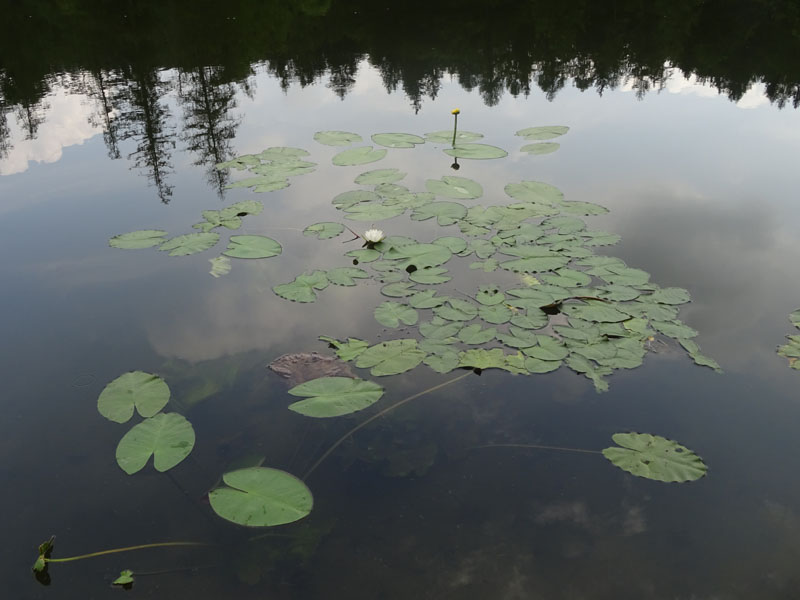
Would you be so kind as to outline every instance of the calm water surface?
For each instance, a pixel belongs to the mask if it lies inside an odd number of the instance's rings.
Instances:
[[[763,599],[796,598],[800,524],[798,376],[774,350],[793,329],[786,316],[800,304],[797,175],[800,123],[783,47],[770,47],[739,72],[704,57],[721,56],[724,39],[709,29],[706,44],[670,46],[681,29],[701,28],[710,15],[682,8],[645,22],[668,41],[629,39],[628,62],[614,61],[591,34],[578,35],[578,15],[540,13],[585,45],[574,46],[539,32],[540,46],[518,49],[533,67],[498,52],[503,35],[491,20],[484,31],[470,2],[447,31],[447,10],[434,15],[402,53],[375,34],[393,18],[370,10],[347,36],[331,24],[353,23],[360,3],[304,3],[302,12],[270,20],[245,1],[222,16],[201,9],[191,18],[202,33],[220,23],[211,50],[170,43],[161,55],[153,51],[153,39],[181,39],[180,15],[97,15],[87,24],[76,7],[61,16],[74,31],[38,12],[29,17],[51,36],[55,50],[4,55],[2,152],[0,156],[0,372],[3,382],[0,457],[3,582],[9,598],[106,598],[121,568],[142,572],[130,594],[152,597],[240,598]],[[265,366],[284,353],[331,351],[317,337],[403,338],[375,322],[372,309],[384,300],[378,283],[325,289],[314,304],[288,303],[270,291],[305,270],[349,265],[339,239],[320,241],[301,235],[302,228],[319,221],[343,221],[330,200],[366,169],[398,167],[410,174],[400,183],[421,192],[425,180],[454,173],[438,146],[395,151],[371,166],[333,167],[335,149],[312,141],[318,130],[422,133],[452,127],[451,108],[460,107],[459,125],[510,151],[504,161],[461,161],[460,175],[483,183],[485,205],[507,203],[503,185],[524,179],[549,182],[571,199],[602,204],[610,214],[585,218],[591,227],[620,234],[619,244],[601,250],[649,272],[659,285],[685,287],[693,296],[679,318],[700,332],[697,341],[726,371],[721,375],[695,365],[675,343],[657,344],[639,369],[614,373],[607,394],[565,367],[549,375],[517,376],[490,369],[418,399],[357,433],[308,477],[316,504],[309,518],[262,537],[217,518],[205,496],[233,460],[263,454],[268,465],[302,475],[331,443],[365,416],[315,421],[286,410],[288,385]],[[188,416],[198,436],[193,454],[168,474],[147,468],[129,477],[115,463],[115,447],[130,426],[111,423],[98,414],[95,400],[107,382],[130,369],[159,373],[173,389],[170,409]],[[269,235],[284,245],[280,258],[233,262],[232,273],[215,280],[207,271],[219,248],[187,257],[108,248],[112,235],[143,228],[187,234],[202,212],[250,198],[264,202],[262,214],[246,217],[239,233]],[[537,444],[599,450],[619,431],[644,431],[678,440],[705,458],[709,476],[691,484],[667,484],[631,477],[597,455],[482,445]],[[283,144],[308,149],[319,168],[280,191],[262,194],[224,187],[239,177],[213,168],[221,160]],[[57,557],[165,540],[212,542],[207,548],[158,549],[51,566],[51,587],[41,587],[29,573],[38,544],[55,533]],[[368,414],[450,378],[421,365],[409,374],[379,379],[387,394]],[[520,152],[519,128],[555,124],[571,127],[555,154],[533,157]],[[406,216],[375,223],[388,233],[426,240],[459,232]],[[125,47],[97,46],[71,36],[123,31],[143,44],[137,65]],[[491,283],[519,285],[516,276],[463,269],[445,291]],[[625,3],[600,26],[611,42],[638,24],[636,12]],[[276,43],[258,55],[240,38],[260,21]],[[475,44],[457,54],[458,27],[473,22]],[[576,48],[571,66],[553,74],[561,48]],[[596,78],[587,82],[580,60],[595,60]],[[23,31],[24,4],[8,12]],[[526,69],[533,79],[527,94],[517,75]],[[753,2],[752,26],[767,8]],[[483,67],[492,63],[495,85]]]

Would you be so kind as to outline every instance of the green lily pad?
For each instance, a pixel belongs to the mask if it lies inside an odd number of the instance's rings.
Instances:
[[[590,321],[608,323],[621,322],[630,319],[630,315],[622,312],[610,305],[597,301],[590,301],[590,303],[584,304],[566,304],[562,306],[562,312],[571,316]]]
[[[556,143],[549,143],[546,142],[542,143],[535,143],[524,145],[519,151],[525,152],[531,155],[542,155],[552,153],[560,148],[560,144]]]
[[[699,456],[687,448],[674,441],[656,435],[635,433],[617,433],[612,436],[613,441],[621,447],[611,447],[603,450],[603,455],[614,465],[637,476],[664,482],[684,482],[697,480],[706,475],[707,467]]]
[[[473,199],[478,198],[483,195],[483,188],[479,183],[467,178],[454,176],[444,176],[439,180],[430,179],[426,180],[426,189],[433,194],[454,199]]]
[[[157,230],[139,230],[115,236],[109,240],[109,246],[122,249],[139,249],[153,247],[164,243],[164,237],[167,231]]]
[[[514,326],[526,329],[538,330],[544,327],[549,323],[548,315],[537,307],[528,307],[525,314],[516,314],[511,317],[511,322]]]
[[[609,212],[607,208],[597,204],[587,202],[569,201],[564,201],[559,207],[563,213],[575,215],[588,216],[595,216],[605,214]]]
[[[374,309],[374,316],[377,321],[386,327],[395,328],[399,327],[401,322],[406,325],[413,325],[417,323],[418,319],[418,314],[416,310],[408,305],[390,301],[385,301]]]
[[[164,251],[168,251],[170,256],[183,256],[198,253],[206,250],[214,246],[219,240],[219,234],[210,232],[204,233],[194,233],[178,236],[170,239],[159,246],[159,250]]]
[[[446,282],[451,280],[453,278],[448,275],[448,270],[442,267],[427,267],[416,270],[409,275],[410,280],[416,283],[432,285]]]
[[[496,305],[505,302],[505,294],[496,287],[494,286],[481,286],[475,298],[479,303],[488,306]]]
[[[496,348],[490,350],[482,349],[471,349],[464,351],[459,354],[459,367],[473,368],[482,370],[492,368],[497,368],[504,369],[506,366],[506,356],[502,349]]]
[[[646,299],[649,301],[663,304],[676,305],[683,304],[689,302],[691,299],[688,291],[682,288],[671,287],[673,288],[662,288],[657,290]]]
[[[444,149],[444,153],[457,158],[470,159],[497,159],[506,157],[509,154],[504,150],[498,147],[486,144],[474,143],[465,143],[457,144],[455,148]]]
[[[502,324],[507,322],[512,318],[513,314],[511,310],[504,304],[498,304],[490,306],[481,306],[478,311],[478,316],[487,323],[496,324]]]
[[[489,328],[483,329],[480,324],[471,324],[473,325],[468,325],[459,330],[457,336],[460,341],[466,344],[477,345],[486,343],[494,339],[497,333],[496,328]]]
[[[434,290],[427,290],[415,294],[409,297],[408,301],[411,306],[418,309],[424,309],[437,307],[442,305],[450,298],[446,296],[436,296],[437,292]]]
[[[371,163],[383,159],[386,155],[387,149],[375,149],[371,146],[366,146],[345,150],[335,155],[332,160],[333,164],[339,166],[350,166]]]
[[[532,374],[542,374],[554,371],[561,367],[562,361],[560,360],[542,360],[538,358],[527,357],[524,362],[524,366],[527,371]]]
[[[398,247],[394,247],[385,253],[384,257],[391,260],[398,260],[398,268],[404,269],[412,265],[419,269],[439,266],[447,262],[452,256],[452,252],[447,248],[441,245],[433,244],[429,244],[414,243]]]
[[[506,261],[499,264],[501,268],[515,272],[530,273],[536,273],[554,270],[566,266],[569,262],[569,258],[557,256],[551,257],[539,257],[521,258],[516,260]]]
[[[206,210],[201,213],[206,221],[193,225],[193,228],[199,229],[204,232],[220,226],[230,229],[237,229],[242,225],[241,217],[252,214],[260,214],[263,210],[263,203],[256,201],[243,201],[234,204],[221,210]]]
[[[281,254],[282,250],[282,246],[275,240],[266,236],[252,235],[230,236],[228,249],[222,254],[229,257],[250,259],[267,258],[277,256]]]
[[[463,326],[463,323],[457,322],[450,322],[440,318],[436,318],[432,320],[433,321],[421,323],[419,327],[420,333],[426,338],[433,340],[446,340],[457,334]]]
[[[434,313],[441,318],[451,321],[469,321],[476,317],[478,313],[478,307],[469,302],[455,298],[450,298],[447,305],[442,306],[432,309]]]
[[[406,297],[415,295],[418,291],[411,282],[394,282],[386,285],[381,288],[381,293],[386,296],[391,297]]]
[[[425,143],[425,139],[416,135],[404,133],[380,133],[371,135],[372,141],[379,145],[391,148],[412,148],[416,145]]]
[[[523,182],[509,184],[505,186],[505,192],[511,197],[522,202],[539,203],[552,206],[558,205],[562,202],[564,197],[562,192],[556,187],[546,183],[533,181],[521,181]]]
[[[310,273],[305,273],[299,276],[291,283],[277,285],[272,288],[275,294],[283,298],[293,301],[304,303],[314,302],[317,297],[315,290],[321,290],[326,288],[329,283],[325,272],[317,270]]]
[[[393,183],[402,179],[408,174],[396,168],[388,168],[386,169],[378,169],[365,172],[355,178],[355,183],[362,185],[377,185],[385,183]]]
[[[467,213],[466,207],[460,203],[445,201],[438,201],[426,204],[415,209],[411,215],[411,220],[421,221],[436,217],[437,223],[441,226],[446,226],[454,224],[465,217]]]
[[[417,339],[400,339],[385,342],[371,346],[358,356],[355,365],[360,368],[370,368],[372,376],[383,376],[399,374],[412,369],[421,363],[425,357],[425,353],[417,347]]]
[[[357,282],[354,279],[367,279],[371,276],[367,272],[362,269],[354,267],[339,267],[327,271],[326,276],[329,282],[335,285],[344,286],[355,286]]]
[[[467,242],[463,238],[452,236],[444,236],[435,239],[430,243],[443,246],[449,249],[454,254],[458,254],[465,251],[467,248]]]
[[[453,370],[459,366],[459,353],[455,350],[450,351],[437,354],[428,354],[422,362],[438,373],[447,373]]]
[[[142,417],[151,417],[159,412],[168,403],[170,396],[170,390],[164,380],[156,375],[140,371],[135,371],[121,375],[106,385],[98,398],[97,404],[98,410],[105,418],[118,423],[127,422],[133,415],[135,408]]]
[[[800,328],[800,309],[798,309],[794,311],[789,315],[789,319],[792,324],[797,327]]]
[[[236,524],[254,527],[275,526],[294,522],[307,516],[313,508],[313,498],[311,492],[301,480],[284,471],[265,467],[251,467],[224,473],[223,478],[225,486],[214,489],[208,495],[212,509],[221,517]]]
[[[351,190],[339,194],[333,198],[332,203],[339,209],[344,210],[357,204],[371,202],[378,202],[382,199],[377,193],[367,190]]]
[[[345,228],[342,224],[334,222],[321,222],[308,226],[303,230],[303,234],[307,236],[314,236],[321,240],[334,238],[344,232]]]
[[[292,411],[311,417],[322,418],[335,417],[359,411],[377,402],[383,396],[384,388],[373,382],[347,377],[323,377],[305,382],[290,389],[288,393],[292,395],[307,398],[292,404],[288,407]]]
[[[664,321],[652,320],[651,323],[656,330],[672,338],[689,338],[696,337],[699,333],[692,328],[678,321]]]
[[[370,203],[355,204],[343,210],[347,213],[346,218],[353,220],[374,222],[391,218],[401,215],[405,212],[405,207],[398,205],[389,205]]]
[[[536,345],[531,346],[523,349],[524,354],[532,358],[550,362],[556,361],[560,361],[568,356],[569,352],[568,348],[556,339],[547,335],[535,335]]]
[[[532,127],[520,130],[515,133],[516,136],[520,136],[530,141],[537,140],[546,140],[555,138],[565,134],[569,131],[569,127],[565,126],[542,126],[538,127]]]
[[[121,571],[119,576],[116,579],[112,581],[112,585],[124,586],[128,586],[134,584],[134,573],[130,570],[126,569]]]
[[[208,260],[212,266],[209,272],[213,277],[218,278],[229,273],[231,269],[231,262],[229,258],[224,256],[220,256]]]
[[[293,147],[285,147],[277,146],[275,147],[270,147],[264,150],[257,155],[262,160],[269,161],[282,162],[286,161],[291,162],[301,159],[310,155],[310,153],[304,149]]]
[[[129,475],[136,473],[144,467],[151,456],[153,456],[155,469],[160,472],[168,471],[186,458],[194,447],[195,433],[190,423],[183,416],[176,413],[160,413],[136,425],[123,436],[116,449],[116,460],[120,467]]]
[[[342,342],[328,336],[319,336],[319,340],[326,341],[331,346],[335,348],[337,356],[344,361],[348,361],[352,360],[364,351],[370,344],[366,341],[355,338],[348,338],[347,342]]]
[[[362,141],[362,137],[355,133],[340,131],[319,131],[314,134],[314,140],[322,144],[332,146],[345,146]]]
[[[453,141],[453,129],[449,130],[442,130],[434,132],[426,133],[425,137],[428,142],[451,144]],[[456,143],[462,142],[471,142],[484,137],[483,134],[466,131],[457,131],[456,138]]]

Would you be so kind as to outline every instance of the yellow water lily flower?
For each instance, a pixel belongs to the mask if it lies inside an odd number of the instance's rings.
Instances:
[[[451,111],[451,114],[456,115],[460,114],[460,109],[458,108],[456,108]]]

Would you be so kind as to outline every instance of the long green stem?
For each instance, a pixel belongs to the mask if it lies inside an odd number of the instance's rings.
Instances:
[[[389,412],[411,401],[427,394],[433,392],[457,382],[472,374],[472,370],[464,374],[432,387],[403,399],[370,417],[344,434],[313,464],[303,476],[302,479],[306,480],[325,459],[343,442],[349,437],[373,421],[383,416]]]
[[[458,113],[454,113],[454,130],[453,134],[452,147],[455,148],[457,131],[457,125]]]
[[[473,449],[499,447],[524,448],[542,449],[560,451],[565,451],[594,454],[603,454],[600,451],[565,447],[530,444],[488,444],[471,447]]]
[[[54,563],[75,561],[95,557],[124,552],[136,550],[160,547],[183,546],[208,546],[213,544],[202,542],[187,542],[178,541],[174,542],[165,542],[146,544],[106,550],[71,557],[59,558],[45,558],[45,562],[54,562]]]

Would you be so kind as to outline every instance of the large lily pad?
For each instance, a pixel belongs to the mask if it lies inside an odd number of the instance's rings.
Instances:
[[[375,222],[399,216],[405,212],[405,208],[401,205],[388,205],[372,203],[357,204],[345,209],[346,218],[353,220]]]
[[[310,273],[305,273],[297,277],[293,282],[274,286],[273,290],[277,295],[289,300],[304,303],[314,302],[317,297],[315,290],[321,290],[326,288],[329,283],[325,272],[317,270]]]
[[[418,314],[415,309],[405,304],[391,301],[386,301],[375,308],[374,315],[377,321],[386,327],[395,328],[399,327],[401,323],[408,325],[413,325],[417,323],[418,319]]]
[[[455,199],[472,199],[479,198],[483,193],[483,188],[479,183],[467,178],[454,176],[444,176],[439,180],[430,179],[426,180],[426,188],[429,192],[437,195]]]
[[[326,131],[319,131],[314,134],[314,139],[321,144],[332,146],[345,146],[362,141],[362,137],[358,134],[344,131],[335,131],[330,130]]]
[[[206,250],[214,246],[219,240],[219,234],[211,232],[203,232],[183,235],[172,238],[159,246],[159,250],[164,251],[168,251],[170,256],[181,256],[195,254]]]
[[[121,375],[105,386],[98,399],[97,404],[99,413],[111,421],[119,423],[127,422],[133,415],[135,408],[142,417],[151,417],[159,412],[168,403],[170,396],[170,391],[163,379],[153,374],[140,371],[135,371]]]
[[[238,236],[231,236],[227,250],[222,254],[229,257],[253,259],[258,258],[267,258],[280,255],[282,251],[282,246],[275,240],[266,236],[252,235],[242,235]]]
[[[289,405],[289,409],[306,416],[321,418],[334,417],[352,413],[363,409],[371,405],[380,399],[384,392],[384,388],[373,382],[354,378],[342,377],[322,377],[301,384],[290,389],[288,393],[294,396],[307,398]]]
[[[546,183],[534,181],[523,181],[518,183],[507,184],[504,189],[509,196],[517,200],[524,202],[542,203],[549,205],[555,205],[560,203],[563,199],[563,193],[556,187]]]
[[[465,143],[461,144],[457,144],[455,148],[444,149],[444,153],[454,157],[468,159],[496,159],[503,158],[508,155],[506,151],[498,147],[486,144],[472,143]]]
[[[160,413],[134,426],[119,442],[116,452],[116,459],[120,467],[129,475],[137,472],[145,466],[151,455],[154,457],[154,466],[159,473],[171,469],[187,457],[193,448],[195,441],[195,433],[189,421],[177,413]]]
[[[109,241],[109,246],[122,249],[139,249],[151,247],[165,243],[164,237],[167,232],[160,230],[140,230],[114,236]]]
[[[706,474],[707,468],[700,457],[687,448],[675,442],[656,435],[635,433],[617,433],[612,436],[613,441],[621,447],[611,447],[603,450],[603,455],[616,466],[637,476],[667,482],[684,482],[697,480]]]
[[[438,225],[442,226],[446,226],[454,224],[466,216],[467,210],[465,206],[459,203],[446,201],[438,201],[423,205],[415,209],[411,215],[411,220],[421,221],[436,217]]]
[[[415,339],[400,339],[381,343],[372,346],[359,355],[356,361],[356,366],[360,368],[370,368],[372,376],[382,376],[399,374],[412,369],[421,363],[426,353],[419,349]]]
[[[385,258],[394,260],[399,259],[399,268],[406,268],[412,265],[419,269],[438,266],[447,262],[452,256],[450,250],[444,246],[435,244],[428,244],[416,243],[407,245],[400,247],[394,247],[385,254]]]
[[[371,146],[366,146],[345,150],[335,155],[332,160],[333,164],[339,166],[348,166],[364,164],[375,162],[382,159],[386,156],[387,149],[375,149]]]
[[[226,473],[222,477],[225,486],[214,489],[209,494],[209,499],[212,509],[221,517],[236,524],[254,527],[276,526],[297,521],[308,515],[313,507],[313,497],[307,486],[300,480],[287,472],[267,467],[250,467]]]
[[[341,286],[352,286],[356,285],[356,279],[367,279],[371,276],[367,272],[362,269],[354,267],[339,267],[327,271],[326,275],[330,283]]]

